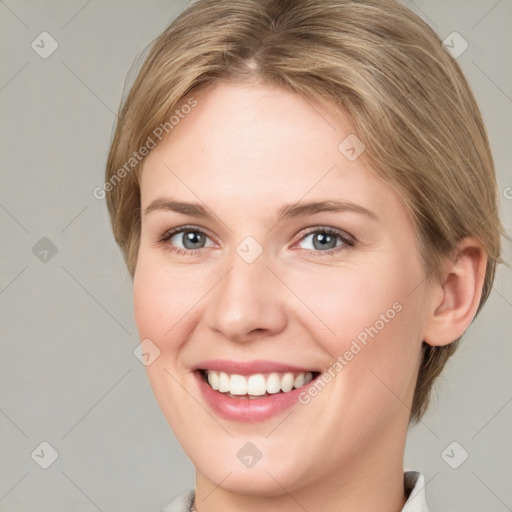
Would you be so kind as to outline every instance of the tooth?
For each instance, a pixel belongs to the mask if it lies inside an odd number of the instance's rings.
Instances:
[[[252,395],[260,396],[265,394],[267,390],[266,380],[262,374],[257,374],[249,377],[247,384],[247,394]]]
[[[219,388],[219,373],[215,371],[210,371],[207,373],[208,379],[208,381],[213,390],[218,390]]]
[[[219,384],[218,391],[221,392],[229,392],[230,390],[230,379],[229,375],[224,372],[220,372],[219,375]]]
[[[243,395],[247,394],[247,381],[245,377],[241,375],[233,374],[231,376],[229,390],[233,395]]]
[[[269,394],[273,394],[277,393],[281,391],[281,381],[279,376],[278,373],[270,373],[267,379],[267,391]]]
[[[293,373],[289,372],[285,373],[281,380],[281,382],[280,386],[282,391],[286,392],[290,391],[293,387],[294,381],[294,377]]]
[[[299,373],[301,374],[298,374],[294,381],[293,387],[296,388],[297,388],[301,387],[304,383],[305,379],[305,374],[303,373]]]
[[[288,392],[295,388],[299,388],[312,380],[313,376],[312,372],[294,374],[291,372],[280,374],[276,372],[270,373],[267,378],[262,374],[255,374],[247,377],[242,375],[236,374],[231,375],[224,372],[209,370],[206,372],[207,380],[211,388],[222,393],[229,393],[232,395],[247,395],[253,398],[260,397],[266,394],[275,394],[281,392]]]

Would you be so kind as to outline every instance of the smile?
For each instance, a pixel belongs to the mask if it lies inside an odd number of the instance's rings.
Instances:
[[[258,373],[250,375],[230,374],[221,371],[209,370],[202,370],[202,374],[204,379],[212,389],[232,398],[244,398],[255,399],[280,393],[286,393],[299,388],[309,383],[318,372],[284,372]]]
[[[299,395],[316,382],[321,373],[317,370],[269,361],[241,361],[209,360],[198,364],[192,368],[192,373],[200,394],[204,400],[205,404],[214,414],[230,421],[252,423],[267,420],[294,406],[305,407],[299,400]]]

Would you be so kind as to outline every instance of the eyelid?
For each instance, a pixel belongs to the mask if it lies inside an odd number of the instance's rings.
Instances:
[[[355,237],[340,228],[335,228],[331,226],[313,225],[299,232],[296,236],[300,234],[300,238],[292,244],[292,249],[306,237],[314,233],[326,233],[338,236],[343,243],[342,245],[335,248],[324,251],[316,251],[320,254],[324,252],[341,250],[345,246],[351,247],[355,245],[356,241]],[[159,238],[158,243],[164,244],[167,242],[176,234],[188,231],[195,231],[203,234],[216,243],[208,233],[206,229],[198,226],[189,224],[175,227],[168,230]],[[185,251],[192,254],[199,252],[207,247],[196,249],[185,249]],[[183,251],[184,249],[172,247],[172,250],[179,250]]]
[[[339,228],[336,228],[329,226],[316,225],[309,228],[305,228],[306,230],[305,232],[301,231],[297,234],[301,235],[299,239],[294,244],[294,246],[301,241],[307,236],[313,233],[322,232],[339,236],[342,241],[347,245],[353,246],[356,242],[356,238],[349,233]]]
[[[165,231],[161,237],[162,239],[177,233],[184,231],[196,231],[204,233],[204,234],[209,236],[205,229],[205,228],[200,227],[195,225],[186,224],[188,225],[182,225],[171,228]]]
[[[157,242],[159,244],[165,244],[175,235],[184,232],[189,231],[193,231],[198,232],[204,234],[208,238],[216,243],[211,235],[210,236],[206,229],[195,225],[182,225],[170,229],[164,232],[159,238]],[[188,252],[193,253],[199,251],[205,248],[201,248],[197,249],[185,249]],[[175,249],[183,250],[183,249],[172,247]]]

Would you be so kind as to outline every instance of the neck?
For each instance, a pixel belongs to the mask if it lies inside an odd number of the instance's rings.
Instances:
[[[268,488],[279,489],[271,495],[242,490],[229,489],[229,474],[225,476],[215,483],[197,471],[196,476],[196,494],[195,509],[199,512],[258,512],[262,510],[270,512],[302,512],[306,510],[322,510],[322,512],[374,512],[378,510],[384,512],[401,512],[406,500],[403,484],[403,457],[407,427],[402,425],[389,425],[389,429],[349,460],[344,460],[342,466],[338,466],[334,471],[314,472],[319,476],[308,480],[307,484],[294,487],[290,485],[284,486],[267,472]],[[403,430],[403,435],[397,435],[397,428]]]

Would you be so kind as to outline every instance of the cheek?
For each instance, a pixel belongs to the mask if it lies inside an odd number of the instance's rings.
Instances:
[[[162,350],[167,347],[162,346],[165,340],[171,340],[176,331],[181,330],[186,322],[186,317],[191,311],[203,292],[202,288],[196,284],[200,281],[189,271],[184,267],[171,269],[163,264],[159,259],[142,249],[140,253],[134,277],[134,317],[141,339],[148,338],[152,339]]]
[[[417,302],[419,295],[411,293],[412,283],[421,281],[422,275],[421,269],[417,262],[409,262],[399,261],[396,255],[389,254],[379,260],[375,257],[370,264],[359,262],[350,265],[328,266],[319,266],[307,269],[300,268],[283,271],[283,281],[289,284],[300,303],[291,298],[290,304],[297,303],[297,314],[301,309],[303,314],[293,317],[308,323],[308,329],[319,333],[326,332],[326,342],[331,334],[332,341],[328,341],[335,349],[344,340],[355,338],[359,335],[364,339],[364,334],[374,325],[378,331],[390,330],[390,324],[398,324],[405,318],[404,311],[414,316],[419,310]]]
[[[367,415],[368,410],[385,411],[398,401],[395,396],[408,397],[414,382],[421,345],[422,324],[425,313],[425,304],[421,289],[411,293],[415,283],[422,282],[422,269],[417,261],[400,261],[395,257],[389,257],[358,268],[318,268],[313,278],[306,278],[304,273],[289,274],[285,281],[291,283],[298,296],[307,304],[309,311],[302,315],[295,315],[309,332],[315,333],[315,339],[339,364],[332,368],[334,374],[338,396],[349,408],[354,407]]]
[[[193,304],[183,291],[186,279],[180,278],[180,272],[175,270],[171,272],[141,249],[134,278],[134,315],[140,340],[149,339],[159,348],[160,354],[146,369],[147,375],[155,396],[171,427],[180,434],[183,426],[179,416],[188,413],[191,406],[183,387],[182,374],[179,367],[179,356],[182,340],[187,340],[187,333],[183,330],[187,328],[186,317]]]
[[[134,314],[135,320],[139,333],[140,339],[150,338],[157,344],[160,337],[164,329],[165,311],[166,309],[163,294],[163,289],[157,278],[158,272],[151,273],[147,271],[142,262],[139,262],[134,278]],[[166,319],[170,322],[170,317]]]

